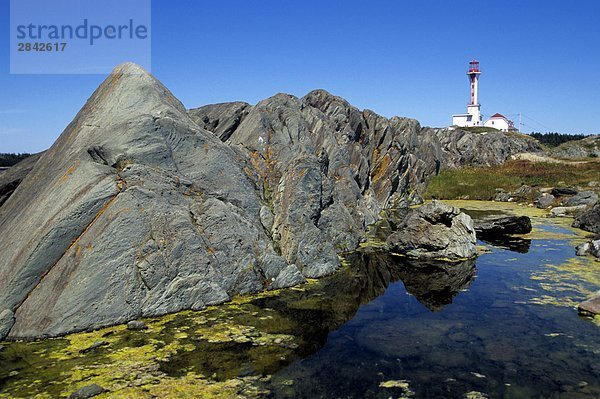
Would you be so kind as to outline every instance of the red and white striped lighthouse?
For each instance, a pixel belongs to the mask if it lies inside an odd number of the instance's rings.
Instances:
[[[469,63],[469,69],[467,73],[470,81],[470,92],[471,96],[469,105],[479,105],[478,100],[478,82],[479,76],[481,72],[479,68],[479,61],[474,60]]]
[[[467,114],[457,114],[453,115],[453,125],[464,127],[482,126],[482,116],[478,96],[478,86],[479,76],[481,73],[479,62],[475,60],[469,61],[469,68],[467,73],[470,83],[470,101],[467,105]]]

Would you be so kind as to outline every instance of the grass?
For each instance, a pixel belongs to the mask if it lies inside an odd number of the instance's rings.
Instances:
[[[545,163],[536,163],[522,160],[506,161],[503,165],[492,167],[471,167],[444,170],[430,181],[425,197],[427,199],[435,198],[440,199],[457,199],[488,200],[492,198],[497,188],[501,188],[507,191],[514,191],[523,184],[531,186],[551,187],[560,186],[584,186],[591,181],[600,181],[600,161],[594,160],[579,164]]]
[[[499,130],[491,127],[479,126],[475,126],[471,127],[459,127],[458,129],[466,131],[473,133],[497,132],[499,132]]]

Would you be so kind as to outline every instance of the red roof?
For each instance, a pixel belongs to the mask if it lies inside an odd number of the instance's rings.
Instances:
[[[507,119],[506,117],[501,114],[497,113],[493,115],[489,118],[500,118]]]

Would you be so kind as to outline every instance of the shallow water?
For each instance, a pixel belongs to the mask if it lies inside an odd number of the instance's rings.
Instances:
[[[402,281],[392,283],[382,295],[360,308],[352,320],[330,334],[324,347],[314,354],[287,367],[272,377],[272,387],[276,397],[331,398],[382,398],[403,396],[418,398],[453,398],[485,394],[491,398],[600,398],[600,328],[593,321],[579,317],[574,305],[599,288],[589,276],[600,278],[597,262],[582,262],[578,265],[583,271],[560,269],[575,255],[567,237],[574,235],[572,231],[549,220],[534,220],[538,233],[565,235],[565,239],[531,239],[527,251],[496,248],[478,258],[476,263],[477,275],[473,281],[466,282],[449,305],[434,307],[410,294],[411,287]]]
[[[299,287],[243,298],[198,312],[187,312],[146,320],[148,331],[127,331],[123,325],[46,341],[0,344],[0,398],[23,397],[53,398],[68,395],[81,386],[97,383],[110,391],[96,398],[120,397],[143,398],[161,397],[409,398],[600,398],[600,326],[597,319],[580,318],[574,306],[600,287],[600,263],[588,258],[575,258],[573,246],[583,238],[562,220],[534,217],[534,233],[509,242],[497,242],[501,247],[480,243],[490,249],[475,261],[456,264],[416,264],[372,247],[347,255],[348,265],[335,275]]]

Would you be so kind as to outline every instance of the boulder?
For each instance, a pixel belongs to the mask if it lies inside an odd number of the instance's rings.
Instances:
[[[92,384],[83,387],[79,389],[70,395],[68,399],[88,399],[101,394],[106,391],[105,389],[96,384]]]
[[[590,316],[592,317],[596,315],[600,315],[600,291],[599,291],[589,299],[583,302],[578,305],[578,311],[580,315],[586,316]]]
[[[598,194],[593,191],[581,191],[577,193],[577,194],[566,200],[565,205],[567,206],[590,205],[595,205],[598,201]]]
[[[511,193],[504,190],[504,189],[499,188],[494,191],[496,191],[492,199],[493,200],[499,202],[508,202],[511,198]]]
[[[550,215],[554,217],[573,217],[581,214],[587,209],[587,205],[577,205],[579,206],[563,207],[555,207],[550,211]]]
[[[592,240],[588,242],[583,243],[576,247],[576,254],[579,256],[584,256],[589,254],[600,258],[600,239],[595,239],[597,240]]]
[[[526,234],[532,231],[532,227],[530,218],[526,216],[504,216],[506,217],[491,218],[480,220],[476,220],[474,226],[476,233],[478,237],[492,237],[511,234]]]
[[[420,259],[445,259],[451,261],[459,261],[476,256],[476,238],[472,219],[457,208],[438,201],[432,201],[410,212],[398,227],[398,230],[391,234],[386,241],[388,247],[393,251],[411,258]]]
[[[534,198],[536,194],[536,191],[530,186],[526,185],[522,185],[510,195],[518,201],[527,201]]]
[[[536,206],[541,209],[545,209],[553,205],[556,200],[556,198],[551,194],[546,193],[542,193],[537,199],[536,202]]]
[[[600,204],[596,204],[596,205],[589,209],[588,209],[575,218],[572,226],[584,230],[595,233],[600,234]]]
[[[136,320],[133,320],[127,323],[127,329],[130,330],[135,331],[144,330],[148,329],[147,325],[144,322]]]
[[[577,194],[578,192],[576,189],[567,187],[556,187],[552,189],[551,194],[556,197],[567,196],[573,196]]]

